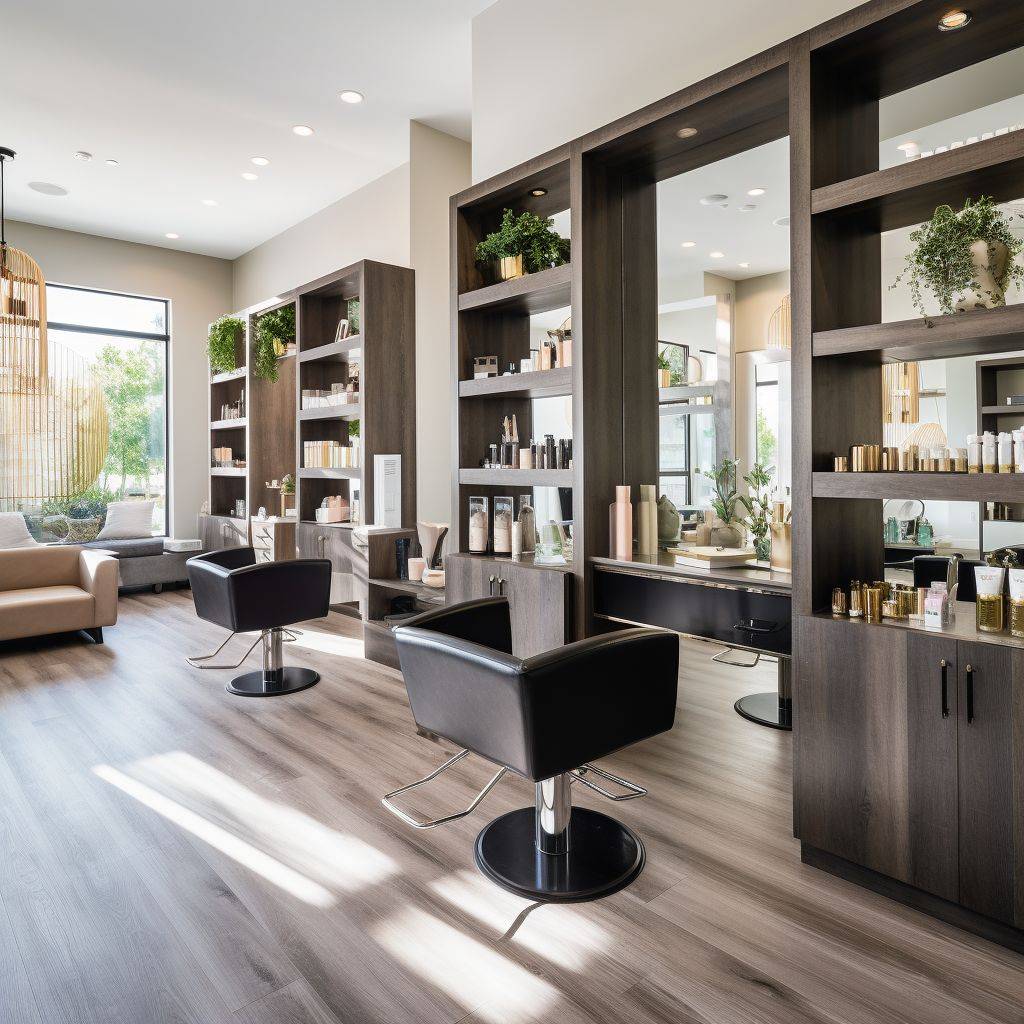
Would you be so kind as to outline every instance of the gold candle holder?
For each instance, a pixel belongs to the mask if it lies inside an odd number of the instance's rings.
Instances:
[[[860,618],[864,616],[865,605],[863,589],[858,581],[852,581],[851,586],[849,604],[849,614],[851,618]]]
[[[834,459],[834,472],[849,472],[849,461],[847,456],[836,456]]]
[[[876,586],[872,586],[864,588],[864,600],[865,620],[870,623],[878,623],[882,621],[882,589]]]
[[[840,587],[833,588],[832,599],[832,614],[835,616],[845,616],[848,612],[848,607],[847,596],[844,590]]]

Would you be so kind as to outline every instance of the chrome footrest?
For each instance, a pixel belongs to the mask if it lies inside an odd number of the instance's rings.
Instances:
[[[386,809],[407,824],[418,829],[427,829],[436,827],[464,817],[471,814],[508,770],[505,766],[500,768],[483,788],[466,809],[435,819],[422,819],[414,817],[392,803],[393,798],[431,782],[469,753],[468,749],[463,749],[434,771],[422,779],[386,794],[381,801]]]
[[[571,772],[573,782],[579,782],[608,799],[617,802],[635,799],[648,795],[648,791],[634,783],[611,774],[591,764],[585,764]],[[585,777],[586,773],[592,773],[623,788],[627,792],[618,794],[612,792]]]
[[[206,670],[234,669],[240,667],[262,638],[262,634],[258,636],[238,662],[231,664],[200,664],[203,662],[207,662],[218,656],[225,647],[237,634],[233,631],[218,648],[210,654],[185,657],[186,662],[193,667]]]

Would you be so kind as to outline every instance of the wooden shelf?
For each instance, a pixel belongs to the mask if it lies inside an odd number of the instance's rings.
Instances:
[[[230,371],[214,375],[210,379],[210,384],[218,384],[225,383],[236,380],[244,379],[246,375],[246,367],[242,366]]]
[[[460,294],[458,302],[459,312],[490,310],[513,311],[528,315],[570,306],[570,288],[571,264],[564,265]]]
[[[468,468],[459,470],[459,484],[474,484],[484,486],[507,486],[511,487],[538,486],[569,487],[573,486],[573,470],[543,469],[505,469]]]
[[[298,477],[308,479],[358,479],[362,472],[361,468],[344,467],[332,468],[300,467],[298,471]]]
[[[361,335],[354,335],[344,340],[310,348],[299,352],[298,356],[299,362],[315,362],[319,361],[332,362],[350,362],[358,358],[362,345]]]
[[[350,420],[359,418],[361,406],[358,402],[331,406],[318,407],[300,410],[298,416],[300,421],[323,420]]]
[[[572,395],[572,367],[561,367],[552,370],[527,372],[496,377],[459,381],[459,398],[486,397],[514,394],[533,399]]]
[[[929,219],[937,206],[946,203],[958,207],[968,197],[991,196],[998,202],[1019,198],[1024,192],[1024,130],[997,137],[814,189],[811,200],[812,214],[841,213],[871,216],[882,232]]]
[[[211,467],[209,472],[211,476],[230,477],[245,477],[247,474],[247,468],[231,467]]]
[[[210,422],[210,430],[221,430],[244,429],[248,420],[244,417],[234,419],[213,421]]]
[[[715,387],[714,382],[694,385],[671,387],[658,389],[658,398],[659,404],[668,404],[681,402],[700,397],[713,397]]]
[[[812,347],[813,357],[827,357],[869,352],[880,352],[883,362],[907,361],[975,355],[1024,349],[1024,303],[987,310],[977,310],[932,318],[931,327],[922,319],[870,325],[814,333]]]
[[[855,473],[813,472],[812,493],[814,498],[858,498],[877,499],[902,498],[959,501],[1024,501],[1024,474],[965,474],[930,472],[897,472]]]
[[[414,595],[420,600],[431,603],[440,604],[445,603],[445,593],[444,588],[431,588],[419,582],[394,578],[368,578],[368,584],[390,590]]]
[[[981,415],[1024,417],[1024,405],[1011,406],[1005,405],[995,405],[981,406]]]

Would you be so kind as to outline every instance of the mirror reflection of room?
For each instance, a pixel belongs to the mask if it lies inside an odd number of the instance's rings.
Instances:
[[[786,501],[791,487],[790,415],[791,373],[789,246],[789,177],[788,138],[783,138],[660,182],[657,187],[658,260],[658,358],[659,490],[681,514],[681,541],[695,540],[697,524],[706,523],[714,532],[712,540],[726,547],[751,547],[754,539],[745,524],[743,504],[736,506],[732,523],[716,512],[717,476],[725,466],[738,494],[750,496],[752,475],[760,468],[764,482],[754,488],[772,500]]]

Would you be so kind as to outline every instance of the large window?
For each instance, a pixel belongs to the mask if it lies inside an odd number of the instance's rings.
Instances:
[[[65,497],[47,500],[39,507],[25,509],[34,533],[42,540],[90,540],[102,526],[108,504],[113,501],[154,499],[153,535],[167,534],[167,364],[169,333],[169,303],[165,300],[49,284],[47,288],[48,335],[52,353],[62,350],[83,363],[102,392],[109,426],[105,458],[95,478]]]
[[[790,435],[790,362],[755,363],[755,418],[756,462],[772,469],[778,499],[782,500],[791,486],[791,454],[788,439]]]

